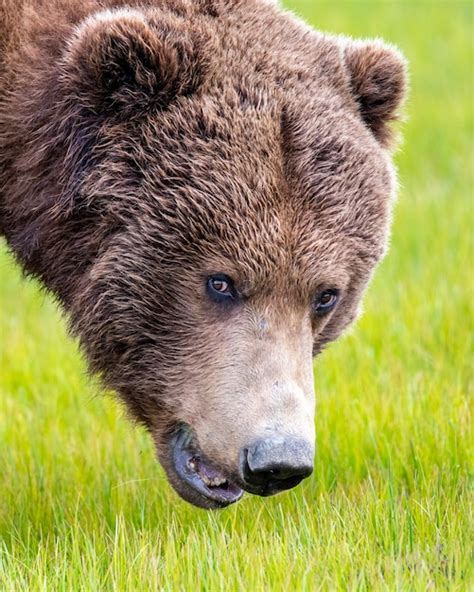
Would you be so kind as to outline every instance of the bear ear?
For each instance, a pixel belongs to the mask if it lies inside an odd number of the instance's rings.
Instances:
[[[407,72],[406,61],[398,50],[381,42],[374,41],[370,42],[349,42],[344,49],[344,59],[349,74],[351,90],[358,104],[360,113],[363,119],[380,143],[385,147],[389,147],[392,136],[389,123],[398,118],[398,112],[406,93],[407,81]]]
[[[163,109],[177,96],[191,94],[200,86],[209,66],[203,56],[210,55],[202,49],[207,42],[203,36],[193,35],[190,30],[184,30],[180,23],[162,18],[151,18],[137,10],[125,9],[98,13],[87,19],[79,26],[69,46],[65,60],[65,78],[70,90],[78,100],[95,111],[103,112],[134,113],[152,106]]]

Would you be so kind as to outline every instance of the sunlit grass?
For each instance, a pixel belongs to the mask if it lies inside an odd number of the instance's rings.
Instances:
[[[315,474],[294,491],[268,500],[247,497],[239,504],[219,513],[204,513],[178,500],[168,486],[147,436],[124,419],[122,411],[111,398],[98,396],[52,302],[33,283],[23,281],[4,247],[0,256],[0,590],[212,590],[417,589],[472,589],[472,460],[473,252],[472,131],[472,4],[463,2],[322,2],[295,0],[288,4],[319,28],[363,37],[380,36],[401,46],[411,63],[412,90],[403,148],[397,156],[402,187],[396,213],[391,252],[379,271],[366,300],[366,313],[355,329],[316,361],[318,454]]]

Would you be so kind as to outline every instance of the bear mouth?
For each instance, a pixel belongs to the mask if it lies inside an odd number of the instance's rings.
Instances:
[[[172,468],[176,477],[170,481],[181,496],[195,505],[209,509],[225,507],[240,500],[244,492],[242,488],[231,481],[225,473],[204,457],[188,426],[181,424],[173,433],[170,440],[170,448]]]

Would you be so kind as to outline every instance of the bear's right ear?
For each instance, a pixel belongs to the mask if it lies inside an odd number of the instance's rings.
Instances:
[[[70,42],[64,62],[64,80],[79,102],[97,112],[135,113],[152,106],[163,109],[178,95],[189,95],[201,85],[209,66],[205,56],[210,54],[205,49],[207,38],[183,29],[177,20],[153,19],[137,10],[125,9],[97,13],[84,21],[78,28]]]

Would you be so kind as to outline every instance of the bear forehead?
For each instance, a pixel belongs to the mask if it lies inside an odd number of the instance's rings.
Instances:
[[[365,130],[348,111],[328,114],[326,101],[314,101],[298,109],[286,109],[281,98],[266,97],[259,106],[240,103],[237,90],[227,91],[227,98],[210,95],[185,99],[143,126],[131,152],[142,175],[141,188],[146,198],[141,205],[148,212],[141,222],[141,237],[155,244],[157,236],[166,236],[168,250],[193,264],[200,257],[211,271],[234,270],[235,275],[260,283],[284,274],[314,284],[322,272],[341,276],[356,259],[377,260],[384,241],[383,224],[387,198],[387,167],[379,149],[366,139]]]
[[[293,207],[304,201],[316,210],[321,219],[330,205],[348,205],[354,198],[361,202],[372,202],[375,193],[380,199],[385,194],[389,177],[387,157],[360,122],[347,110],[329,111],[326,103],[314,101],[310,104],[289,110],[279,100],[266,107],[242,107],[211,96],[189,101],[188,105],[177,106],[156,121],[147,121],[136,144],[138,148],[136,156],[148,182],[160,194],[176,195],[186,188],[202,195],[202,207],[233,211],[242,206],[251,208],[275,207],[282,201],[295,201]]]

